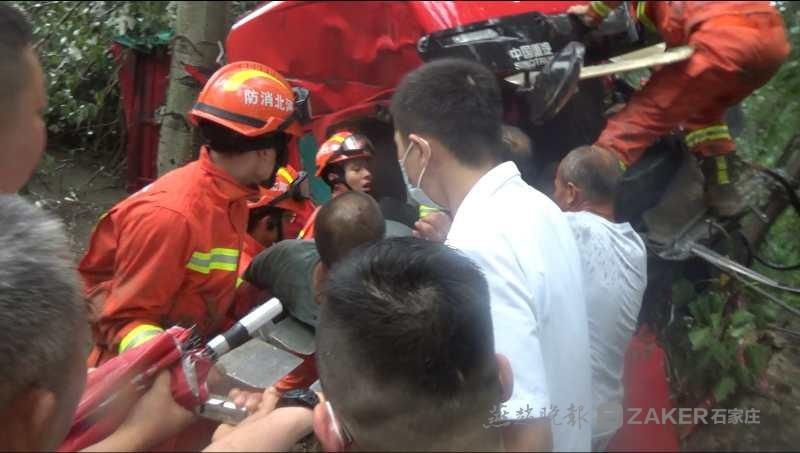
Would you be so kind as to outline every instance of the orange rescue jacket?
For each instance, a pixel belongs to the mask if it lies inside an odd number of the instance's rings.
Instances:
[[[247,199],[257,195],[258,191],[242,186],[212,162],[207,149],[203,148],[199,160],[171,172],[116,205],[100,219],[92,235],[88,251],[79,264],[79,269],[92,310],[91,323],[96,346],[89,359],[89,366],[97,366],[123,349],[140,344],[160,329],[174,325],[195,326],[198,334],[205,338],[218,333],[232,323],[228,313],[234,304],[239,259],[246,232],[248,216]]]
[[[710,19],[722,16],[745,16],[753,14],[780,14],[768,1],[636,1],[631,3],[637,20],[653,32],[658,32],[664,40],[668,47],[678,46],[688,43],[690,35],[698,25]],[[623,2],[619,1],[593,1],[590,5],[589,13],[599,19],[605,18],[611,10]]]

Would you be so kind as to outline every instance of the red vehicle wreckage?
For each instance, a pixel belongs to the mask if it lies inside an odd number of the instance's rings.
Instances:
[[[373,196],[379,200],[406,201],[406,191],[397,161],[391,119],[388,109],[394,90],[406,73],[433,59],[445,57],[469,58],[483,63],[497,74],[504,97],[505,122],[522,130],[531,139],[531,155],[513,157],[528,184],[550,194],[556,164],[570,149],[594,142],[605,125],[605,113],[611,106],[623,103],[635,89],[611,70],[587,75],[585,68],[657,42],[637,28],[624,7],[616,10],[598,30],[590,30],[565,11],[576,2],[403,1],[371,2],[273,1],[264,4],[234,25],[225,44],[226,62],[252,60],[274,68],[295,85],[309,90],[313,116],[304,131],[319,144],[340,128],[354,129],[368,136],[375,145]],[[737,219],[727,222],[709,217],[701,208],[655,241],[659,218],[674,217],[674,212],[658,213],[670,181],[686,175],[688,154],[682,138],[676,134],[662,138],[626,173],[616,213],[621,220],[628,221],[649,240],[648,287],[639,320],[639,329],[627,350],[624,374],[625,410],[668,412],[674,405],[667,380],[666,355],[658,344],[659,332],[673,316],[669,292],[675,273],[674,263],[694,259],[707,277],[713,267],[777,290],[800,291],[785,287],[713,251],[720,231],[710,232],[709,220],[726,235],[738,227]],[[609,451],[678,450],[679,444],[678,428],[672,424],[630,424],[622,414],[617,414],[621,427],[608,446]],[[290,164],[313,175],[315,168],[303,167],[302,162],[312,162],[316,148],[306,139],[291,144]],[[792,186],[776,172],[769,175],[787,189]],[[666,57],[637,67],[674,62]],[[282,344],[284,350],[300,351]]]
[[[377,144],[374,196],[405,200],[405,190],[397,163],[388,108],[394,90],[404,75],[428,60],[445,56],[476,57],[495,71],[499,79],[526,70],[541,71],[552,58],[572,41],[586,41],[587,30],[565,13],[568,7],[579,2],[312,2],[269,2],[234,24],[225,44],[227,61],[250,60],[266,64],[287,77],[292,83],[309,89],[314,118],[307,129],[319,144],[339,127],[352,127],[368,135]],[[553,175],[537,168],[555,169],[553,164],[575,146],[592,142],[603,128],[603,100],[607,81],[598,79],[581,81],[576,88],[581,94],[554,109],[514,84],[503,81],[507,122],[522,129],[533,139],[534,160],[520,163],[526,181],[547,191]],[[627,407],[671,409],[663,352],[645,326],[635,338],[628,353],[625,378]],[[677,450],[678,438],[674,425],[623,426],[609,446],[610,450]],[[627,33],[628,21],[615,25],[622,33],[597,33],[589,39],[586,61],[602,61],[614,50],[634,47]]]

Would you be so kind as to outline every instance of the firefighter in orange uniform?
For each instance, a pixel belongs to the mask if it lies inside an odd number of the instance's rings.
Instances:
[[[333,198],[348,191],[370,192],[372,187],[372,174],[370,168],[371,160],[374,154],[374,147],[372,143],[366,136],[346,131],[342,131],[333,135],[320,146],[316,156],[316,175],[330,186]],[[316,209],[298,236],[297,239],[314,239],[314,221],[317,213]]]
[[[218,333],[230,324],[238,273],[238,265],[248,223],[248,200],[258,196],[260,185],[271,181],[276,168],[286,161],[288,140],[302,132],[298,119],[303,116],[296,98],[305,99],[301,90],[293,89],[280,74],[261,64],[250,62],[236,62],[220,68],[205,85],[189,115],[191,122],[200,129],[206,143],[201,149],[199,159],[169,173],[116,205],[101,218],[92,235],[87,253],[78,265],[93,312],[91,322],[95,345],[89,359],[89,366],[97,366],[117,354],[141,344],[172,325],[195,326],[200,336],[207,337]]]
[[[642,90],[636,93],[625,108],[610,118],[595,145],[618,152],[622,163],[629,165],[637,161],[648,146],[661,136],[681,126],[686,133],[687,146],[702,160],[701,164],[706,180],[706,196],[709,207],[720,215],[732,215],[741,209],[740,197],[734,185],[735,177],[730,158],[736,147],[723,120],[726,110],[739,102],[770,80],[790,53],[782,19],[778,11],[766,1],[639,1],[630,3],[639,22],[649,31],[659,33],[669,48],[688,44],[694,48],[694,54],[686,61],[664,67],[656,71]],[[569,12],[580,16],[587,25],[597,26],[621,1],[594,1],[589,4],[572,7]]]

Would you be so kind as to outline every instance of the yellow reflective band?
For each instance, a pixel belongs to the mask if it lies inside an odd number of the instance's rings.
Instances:
[[[424,205],[420,205],[419,208],[419,218],[422,218],[434,212],[438,212],[441,210],[428,206]]]
[[[602,1],[590,1],[590,6],[594,11],[596,13],[600,16],[604,18],[608,16],[611,11],[609,7]]]
[[[639,1],[637,4],[637,8],[636,15],[638,20],[648,29],[653,32],[658,32],[658,31],[655,25],[647,15],[646,13],[647,1]]]
[[[237,277],[235,288],[239,288],[244,281],[241,277]]]
[[[624,161],[620,160],[618,160],[618,163],[620,168],[624,173],[627,169],[627,166]]]
[[[696,130],[686,135],[686,142],[689,147],[692,148],[703,142],[718,140],[728,140],[732,139],[729,132],[727,125],[722,124],[720,125],[716,125],[701,129]]]
[[[285,167],[280,167],[277,173],[277,174],[289,183],[293,182],[295,180],[294,179],[291,174],[287,171]]]
[[[235,272],[238,268],[239,250],[235,249],[221,248],[215,248],[207,252],[194,252],[189,262],[186,266],[189,269],[200,273],[207,274],[212,270],[219,270]]]
[[[730,183],[730,180],[728,172],[727,163],[725,156],[716,156],[715,159],[717,166],[717,183],[721,185],[728,184]]]
[[[164,331],[161,327],[150,324],[142,324],[133,329],[124,337],[120,343],[119,350],[120,354],[131,348],[133,348],[142,344],[154,337],[160,334]]]
[[[344,134],[338,133],[336,134],[330,138],[330,141],[337,142],[335,143],[340,143],[344,141],[346,138],[346,136]]]
[[[256,77],[261,77],[269,79],[277,83],[284,88],[288,89],[283,82],[268,73],[258,70],[252,69],[248,69],[236,73],[227,80],[225,82],[222,89],[227,92],[236,91],[246,81]]]

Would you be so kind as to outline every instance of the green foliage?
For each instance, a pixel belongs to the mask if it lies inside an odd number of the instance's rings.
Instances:
[[[797,133],[800,120],[800,3],[791,1],[782,1],[777,3],[782,12],[792,50],[790,56],[772,80],[743,102],[746,124],[743,134],[737,140],[741,152],[747,157],[768,165],[773,164],[790,139]]]
[[[113,40],[124,36],[126,44],[135,44],[138,49],[146,51],[168,39],[174,26],[175,14],[174,2],[156,1],[14,1],[9,3],[26,13],[34,28],[35,41],[40,41],[38,49],[45,72],[49,102],[46,114],[50,146],[71,151],[119,158],[124,132],[117,79],[117,67],[110,52]],[[258,2],[252,1],[231,2],[232,17],[237,17],[245,14],[254,8]]]
[[[32,23],[41,61],[44,68],[49,99],[46,115],[51,144],[72,150],[103,152],[116,151],[120,144],[122,124],[116,76],[116,66],[109,52],[114,36],[125,35],[146,37],[168,28],[170,16],[167,12],[167,3],[154,1],[130,2],[95,1],[91,2],[42,1],[38,2],[10,2],[26,13]]]
[[[770,356],[770,349],[758,342],[760,329],[775,313],[764,303],[752,302],[746,305],[739,288],[730,284],[724,289],[713,287],[698,294],[687,280],[682,280],[673,285],[673,302],[677,312],[685,314],[669,326],[667,333],[668,339],[667,346],[673,373],[677,378],[677,388],[682,399],[688,400],[689,404],[704,399],[711,390],[717,402],[723,403],[731,397],[737,389],[751,388],[765,369]]]
[[[781,319],[783,312],[760,295],[750,293],[732,282],[723,289],[713,287],[700,294],[695,293],[695,288],[685,280],[673,286],[673,303],[679,316],[667,329],[667,347],[678,393],[684,403],[691,404],[703,399],[712,391],[717,402],[726,402],[739,390],[751,389],[767,367],[772,351],[770,347],[759,342],[762,330]],[[800,2],[776,2],[783,15],[793,52],[772,80],[744,101],[742,106],[745,119],[743,134],[737,138],[739,152],[746,158],[772,167],[793,138],[799,133],[800,117]],[[800,220],[794,210],[786,210],[773,225],[759,253],[769,260],[778,263],[797,263],[800,259],[800,244],[797,233],[800,229]],[[758,264],[756,270],[791,284],[800,285],[800,272],[789,273],[773,271]]]
[[[791,139],[800,132],[800,2],[782,1],[776,3],[782,12],[792,50],[790,56],[775,77],[767,84],[744,101],[743,106],[746,122],[742,136],[737,139],[740,152],[746,157],[766,165],[774,165]],[[787,209],[772,226],[760,252],[768,260],[775,263],[792,264],[800,262],[800,241],[797,240],[800,229],[800,216],[792,209]],[[800,272],[787,273],[774,271],[758,264],[757,270],[780,280],[796,285],[800,285]],[[800,298],[794,298],[797,303]]]

